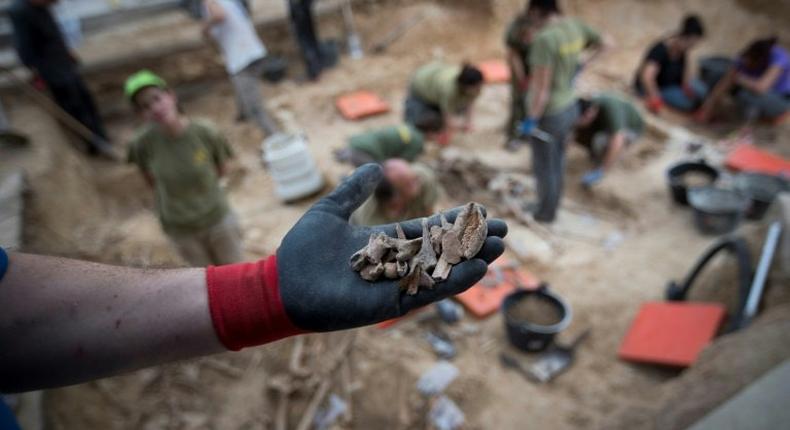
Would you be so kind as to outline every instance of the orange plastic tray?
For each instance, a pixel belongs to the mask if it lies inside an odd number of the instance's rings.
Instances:
[[[478,318],[484,318],[496,312],[500,307],[502,302],[507,295],[517,288],[536,289],[539,285],[539,280],[528,272],[518,269],[513,269],[509,261],[505,257],[500,257],[490,267],[485,277],[477,284],[462,293],[457,295],[456,299],[473,315]],[[497,284],[496,272],[498,268],[502,276]]]
[[[771,175],[779,175],[783,173],[790,175],[790,161],[779,156],[759,149],[753,145],[749,144],[739,144],[733,151],[729,153],[725,162],[726,166],[731,169],[737,171],[746,171],[763,173]]]
[[[477,66],[483,74],[486,83],[498,83],[509,82],[510,78],[510,70],[507,64],[501,60],[489,60],[479,63]]]
[[[687,302],[649,302],[643,304],[622,343],[618,355],[622,360],[682,367],[688,367],[695,362],[699,354],[710,342],[716,334],[725,316],[725,307],[719,304]]]
[[[390,106],[376,94],[372,92],[362,90],[340,96],[336,100],[336,105],[343,117],[350,120],[356,120],[388,112],[390,110]]]

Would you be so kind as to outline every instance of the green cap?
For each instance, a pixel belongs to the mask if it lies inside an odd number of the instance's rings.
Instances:
[[[142,89],[153,86],[160,88],[167,88],[166,82],[160,77],[148,70],[140,70],[129,77],[126,81],[124,87],[124,92],[127,99],[132,101],[135,95]]]

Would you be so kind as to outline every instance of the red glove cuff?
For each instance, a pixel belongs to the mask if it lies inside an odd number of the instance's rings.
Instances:
[[[209,307],[214,328],[221,343],[230,350],[236,351],[245,347],[260,345],[305,332],[294,325],[286,314],[279,290],[276,257],[272,256],[257,262],[243,263],[221,266],[208,266],[206,273]]]

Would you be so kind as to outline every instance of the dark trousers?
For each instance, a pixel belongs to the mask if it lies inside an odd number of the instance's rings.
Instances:
[[[533,173],[536,179],[536,185],[538,197],[537,206],[533,214],[535,219],[542,222],[550,222],[554,221],[562,197],[565,166],[565,143],[579,114],[577,105],[575,101],[571,106],[557,113],[542,117],[538,124],[538,128],[552,136],[552,142],[545,142],[535,139],[531,139]]]
[[[91,131],[97,138],[87,143],[91,152],[95,152],[100,139],[104,144],[108,140],[107,135],[102,121],[99,115],[94,101],[89,91],[80,76],[76,75],[73,78],[61,80],[54,82],[47,82],[47,85],[56,102],[61,108]]]
[[[418,96],[410,89],[404,104],[404,121],[409,124],[413,125],[419,122],[424,115],[430,111],[436,113],[441,117],[442,113],[440,107],[424,100]],[[439,128],[444,129],[445,124],[442,122]]]
[[[318,77],[322,70],[322,60],[320,47],[314,26],[312,11],[312,6],[313,0],[289,0],[289,4],[290,16],[295,34],[302,53],[306,68],[307,75],[311,79]]]

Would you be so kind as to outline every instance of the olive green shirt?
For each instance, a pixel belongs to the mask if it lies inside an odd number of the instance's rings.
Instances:
[[[177,137],[167,136],[157,125],[148,124],[138,132],[129,149],[128,160],[153,177],[157,212],[164,230],[168,233],[191,233],[215,225],[227,214],[229,207],[224,191],[220,188],[217,167],[233,155],[225,139],[210,122],[201,120],[192,120],[182,134]]]
[[[432,214],[435,205],[439,197],[439,185],[435,173],[428,167],[419,163],[415,163],[412,167],[420,179],[422,186],[419,194],[410,204],[404,214],[398,217],[390,217],[374,196],[369,197],[351,216],[351,223],[357,225],[377,225],[388,224],[427,216]]]
[[[587,127],[579,128],[576,137],[578,142],[584,145],[590,145],[595,134],[601,132],[607,133],[611,135],[621,131],[629,131],[636,135],[640,135],[644,130],[644,122],[641,116],[635,107],[629,102],[610,94],[604,93],[591,98],[592,103],[599,108],[597,116]]]
[[[598,33],[580,20],[573,18],[563,18],[558,21],[548,25],[537,34],[530,45],[529,56],[529,68],[534,72],[537,67],[549,67],[551,71],[550,93],[545,112],[546,115],[556,114],[568,108],[575,100],[573,85],[574,78],[580,65],[580,55],[584,49],[591,45],[599,44],[601,39]],[[532,101],[535,96],[531,87],[528,100]]]
[[[529,59],[530,45],[524,42],[521,36],[522,30],[524,26],[524,18],[518,17],[511,22],[505,33],[505,45],[510,49],[517,53],[526,74],[529,75]],[[511,75],[511,81],[515,81],[515,77]]]
[[[417,97],[430,104],[438,106],[443,115],[455,115],[463,113],[475,100],[471,97],[462,95],[457,84],[457,79],[461,71],[461,65],[450,65],[438,62],[433,62],[418,68],[411,83],[411,90]]]
[[[397,126],[389,126],[359,134],[351,137],[349,141],[349,147],[354,150],[363,152],[369,155],[377,162],[382,162],[391,158],[401,158],[409,161],[413,161],[423,152],[424,146],[424,137],[422,133],[413,126],[408,124]]]

